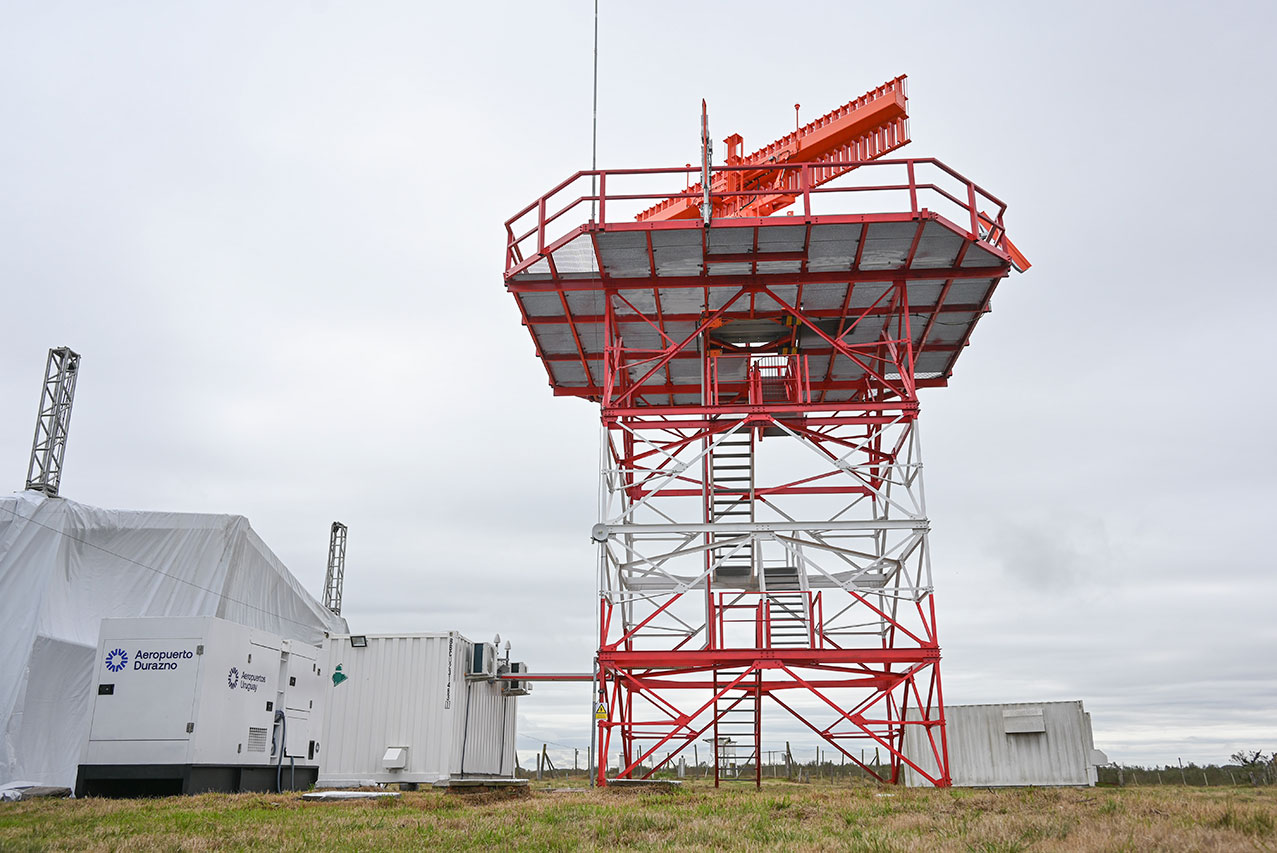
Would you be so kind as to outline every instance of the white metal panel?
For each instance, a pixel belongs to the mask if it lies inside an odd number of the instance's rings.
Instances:
[[[138,631],[111,631],[113,620],[103,620],[103,642],[98,662],[98,685],[108,685],[111,694],[96,695],[90,730],[90,740],[190,740],[187,725],[192,722],[200,658],[194,653],[203,635],[156,638],[140,636]]]
[[[328,688],[318,783],[340,785],[370,781],[436,782],[449,776],[451,718],[457,697],[450,673],[464,672],[464,650],[457,634],[368,635],[366,648],[353,648],[348,635],[330,637],[324,669],[331,676],[339,666],[346,679]],[[386,770],[380,761],[388,748],[407,748],[407,760],[403,770]]]
[[[1090,765],[1092,746],[1089,715],[1084,712],[1081,701],[991,705],[953,705],[945,707],[946,729],[951,774],[954,786],[1084,786],[1094,784],[1094,768]],[[935,767],[923,728],[911,726],[906,729],[905,756],[933,775]],[[927,784],[917,772],[908,767],[905,784],[916,786]],[[1038,718],[1039,712],[1043,731],[1015,731]]]
[[[1040,706],[1033,706],[1025,708],[1004,709],[1002,713],[1003,719],[1003,726],[1005,734],[1034,734],[1046,732],[1044,713]]]
[[[1109,763],[1107,755],[1103,752],[1094,748],[1093,733],[1091,725],[1091,716],[1089,712],[1084,712],[1084,724],[1085,746],[1089,754],[1088,767],[1088,783],[1093,786],[1098,783],[1098,766]]]
[[[322,694],[323,679],[318,663],[318,649],[291,644],[289,648],[290,655],[287,668],[288,686],[286,693],[286,707],[295,710],[314,711]]]
[[[280,637],[215,619],[209,619],[201,634],[204,647],[202,676],[197,696],[190,763],[208,765],[265,765],[275,763],[270,751],[270,740],[274,732],[276,707],[281,698],[280,674],[282,641]],[[267,733],[266,749],[258,752],[249,750],[252,729],[264,729]]]
[[[514,771],[515,731],[516,698],[504,695],[501,681],[472,681],[459,686],[465,696],[463,710],[454,719],[453,744],[453,774],[459,776],[512,776]]]
[[[283,677],[284,705],[287,718],[287,754],[312,764],[315,758],[317,744],[322,734],[322,688],[325,683],[317,660],[319,649],[285,641],[288,656],[285,661],[285,673]]]

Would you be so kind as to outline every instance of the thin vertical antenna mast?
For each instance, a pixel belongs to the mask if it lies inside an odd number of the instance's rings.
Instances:
[[[341,609],[347,534],[347,526],[335,520],[331,526],[329,554],[324,590],[324,606],[340,617]]]
[[[66,347],[60,347],[49,351],[25,489],[39,491],[50,497],[58,495],[74,394],[80,360],[80,355]]]
[[[710,227],[712,215],[710,180],[712,155],[712,142],[710,138],[706,101],[702,99],[702,184],[703,192],[702,213],[704,227]]]
[[[592,173],[597,170],[597,106],[598,84],[598,0],[594,1],[593,84],[592,121],[592,145],[591,168]],[[596,784],[593,771],[594,763],[594,725],[591,717],[586,718],[590,721],[588,758],[587,762],[591,771],[591,787]],[[591,174],[591,221],[596,221],[597,191],[597,174]],[[595,636],[599,634],[599,613],[595,612]],[[594,663],[594,672],[598,671],[597,656]],[[591,710],[594,706],[594,697],[590,696]],[[601,444],[601,450],[606,447],[605,440]],[[600,683],[600,694],[602,694],[602,688]],[[597,296],[595,306],[597,310]]]
[[[598,85],[598,0],[595,0],[594,7],[593,79],[592,124],[592,148],[591,171],[597,170],[597,107]],[[592,197],[591,206],[591,220],[596,219],[597,193],[597,175],[591,175],[591,193]]]

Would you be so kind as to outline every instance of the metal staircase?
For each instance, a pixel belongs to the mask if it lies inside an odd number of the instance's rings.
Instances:
[[[709,454],[709,522],[752,522],[754,518],[753,492],[754,488],[754,441],[752,429],[744,428],[721,439]],[[714,583],[735,588],[749,588],[758,584],[754,574],[754,549],[751,543],[743,546],[723,545],[714,558],[719,562],[713,577]],[[712,538],[717,541],[734,538],[733,534],[714,534]]]
[[[769,634],[768,639],[770,647],[807,647],[811,645],[809,596],[802,588],[802,582],[797,568],[790,566],[775,566],[764,568],[764,587],[769,610]]]

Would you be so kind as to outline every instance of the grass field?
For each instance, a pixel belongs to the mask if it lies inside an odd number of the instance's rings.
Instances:
[[[896,851],[1232,851],[1277,850],[1277,792],[1272,788],[1142,788],[963,790],[936,791],[776,782],[762,788],[692,786],[672,793],[632,790],[532,791],[524,795],[410,792],[395,800],[312,803],[291,795],[213,795],[145,800],[51,800],[0,804],[0,851],[20,851],[405,850],[559,850],[665,849]]]

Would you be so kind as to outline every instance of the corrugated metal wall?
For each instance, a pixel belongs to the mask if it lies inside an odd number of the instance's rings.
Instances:
[[[347,680],[335,685],[328,683],[320,757],[320,785],[349,785],[368,781],[432,783],[463,775],[508,775],[513,772],[515,699],[502,700],[500,682],[465,682],[465,672],[473,644],[455,632],[446,634],[368,635],[366,648],[352,648],[349,636],[333,636],[327,643],[325,672],[330,677],[339,664]],[[401,770],[384,769],[382,757],[389,747],[407,747],[407,765]],[[463,742],[466,746],[464,770],[461,762]]]
[[[458,687],[458,694],[462,697],[453,720],[453,749],[451,757],[451,771],[454,776],[513,776],[514,769],[516,697],[503,697],[500,682],[477,681],[466,683],[463,677]]]
[[[1081,701],[946,706],[945,713],[951,776],[955,786],[1082,786],[1094,784],[1095,772],[1091,764],[1091,736],[1089,715],[1084,712]],[[930,757],[925,731],[920,727],[908,727],[905,740],[905,755],[929,773],[935,773],[935,762]],[[905,779],[907,786],[928,785],[917,772],[907,767]]]

